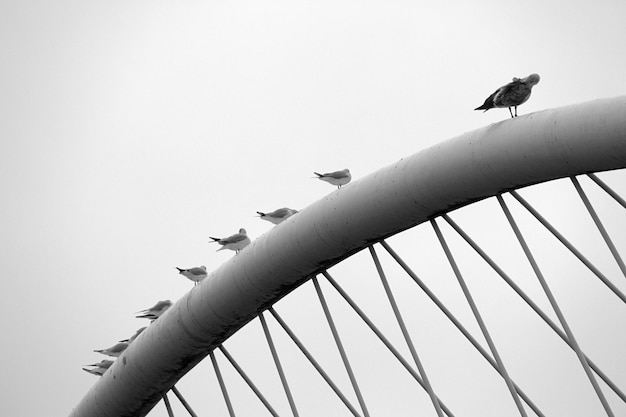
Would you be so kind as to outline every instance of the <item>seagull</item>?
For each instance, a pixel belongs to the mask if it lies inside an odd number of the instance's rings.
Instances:
[[[82,368],[82,369],[87,372],[97,376],[101,376],[108,370],[105,368],[97,367],[92,369]]]
[[[135,317],[137,318],[147,318],[153,321],[160,317],[173,303],[169,300],[165,300],[157,302],[154,306],[147,309],[137,312],[136,314],[141,314]]]
[[[250,240],[245,229],[241,228],[238,233],[225,238],[221,238],[209,237],[214,241],[209,243],[217,242],[219,244],[223,246],[216,251],[219,251],[225,249],[233,250],[237,253],[245,247],[250,244]]]
[[[321,174],[316,172],[314,172],[318,179],[325,181],[340,188],[344,185],[348,184],[351,180],[351,175],[349,169],[343,169],[343,170]]]
[[[93,364],[85,365],[84,366],[98,367],[104,369],[108,369],[114,362],[113,360],[109,360],[106,359],[102,360],[98,363]]]
[[[176,267],[180,274],[186,277],[194,282],[194,286],[207,277],[207,273],[206,266],[203,265],[199,267],[195,267],[188,269],[183,269]]]
[[[280,223],[298,212],[298,210],[288,208],[284,207],[271,212],[265,213],[258,211],[257,212],[262,220],[266,220],[276,225]]]
[[[121,340],[119,341],[120,343],[125,342],[129,344],[133,342],[141,332],[143,332],[147,327],[144,326],[136,331],[136,333],[128,339]]]
[[[499,88],[491,95],[487,98],[482,106],[478,107],[473,110],[482,110],[486,111],[492,108],[508,108],[512,118],[517,117],[517,107],[527,101],[531,94],[532,87],[536,85],[540,80],[540,76],[537,74],[532,74],[525,78],[513,78],[513,81]],[[511,107],[515,107],[515,116],[513,114]]]
[[[114,357],[119,357],[124,350],[129,346],[129,342],[120,342],[106,349],[102,349],[94,350],[94,352],[100,353],[106,355]]]

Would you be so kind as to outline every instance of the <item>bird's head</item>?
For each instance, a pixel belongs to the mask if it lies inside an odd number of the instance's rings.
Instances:
[[[540,77],[538,74],[534,73],[524,79],[524,82],[529,85],[532,86],[536,85],[540,81]]]

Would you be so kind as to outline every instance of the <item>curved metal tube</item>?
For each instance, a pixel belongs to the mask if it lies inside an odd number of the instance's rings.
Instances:
[[[144,416],[182,376],[240,328],[311,277],[379,240],[420,224],[435,216],[505,191],[559,178],[626,167],[626,96],[542,111],[496,123],[451,139],[412,155],[329,194],[258,238],[239,254],[227,261],[178,301],[161,317],[145,330],[88,392],[71,413],[70,417],[107,417]]]

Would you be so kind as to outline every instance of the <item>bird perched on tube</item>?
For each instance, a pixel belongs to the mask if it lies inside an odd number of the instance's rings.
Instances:
[[[517,116],[517,107],[527,101],[531,95],[532,89],[540,80],[540,76],[537,74],[532,74],[525,78],[513,78],[513,81],[499,88],[485,100],[485,103],[473,110],[482,110],[486,111],[493,108],[508,108],[512,118]],[[515,110],[515,115],[513,115],[512,106]]]
[[[297,210],[285,207],[281,208],[275,210],[271,212],[264,213],[257,210],[257,213],[262,220],[265,220],[277,225],[298,212]]]
[[[232,250],[237,253],[250,244],[250,240],[245,229],[241,228],[238,233],[237,233],[225,238],[209,237],[213,241],[208,243],[211,243],[217,242],[220,246],[223,246],[216,251],[227,249]]]
[[[206,266],[202,265],[203,266],[190,268],[188,269],[184,269],[177,267],[175,268],[180,272],[178,273],[182,275],[194,282],[194,286],[198,284],[201,281],[208,276]]]
[[[315,172],[313,173],[317,176],[316,178],[329,183],[336,186],[340,188],[344,185],[348,184],[351,180],[351,174],[349,169],[343,169],[338,171],[330,172],[322,174]]]

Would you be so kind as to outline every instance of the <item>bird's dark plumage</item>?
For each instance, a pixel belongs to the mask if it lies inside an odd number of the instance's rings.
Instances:
[[[512,118],[517,116],[517,107],[527,101],[531,95],[532,87],[538,83],[540,79],[539,74],[532,74],[527,77],[522,79],[518,78],[513,78],[513,81],[499,88],[485,100],[483,104],[474,110],[482,110],[486,111],[493,108],[509,108],[509,109]],[[511,110],[511,106],[515,108],[515,116]]]

